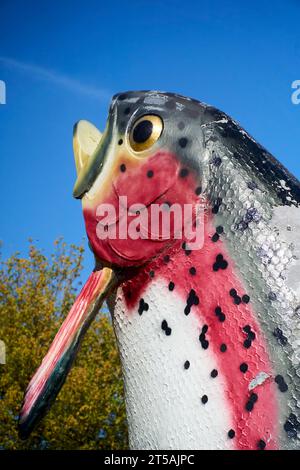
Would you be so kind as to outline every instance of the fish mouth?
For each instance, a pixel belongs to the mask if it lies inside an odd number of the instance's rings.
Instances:
[[[77,199],[82,199],[92,188],[99,175],[101,175],[105,167],[105,164],[109,156],[112,140],[113,142],[113,130],[116,119],[116,111],[112,110],[103,133],[98,130],[93,124],[85,120],[78,121],[74,126],[73,131],[73,147],[77,178],[73,190],[73,196]]]

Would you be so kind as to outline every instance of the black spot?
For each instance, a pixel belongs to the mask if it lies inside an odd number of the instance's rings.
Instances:
[[[170,260],[170,256],[169,255],[165,255],[164,258],[163,257],[165,263],[168,263]]]
[[[266,445],[266,444],[264,440],[260,439],[257,443],[257,445],[258,449],[263,450],[265,449]]]
[[[247,185],[249,189],[253,190],[257,188],[257,184],[253,181],[250,182],[249,181]]]
[[[284,425],[284,429],[286,432],[289,438],[297,438],[297,433],[299,433],[300,431],[300,422],[296,415],[293,413],[291,413],[288,418]]]
[[[228,267],[228,262],[226,260],[222,260],[219,264],[220,269],[224,270],[225,269]]]
[[[195,275],[196,273],[196,268],[195,267],[191,267],[189,270],[189,271],[191,275]]]
[[[161,324],[161,327],[163,331],[164,329],[166,336],[167,336],[171,335],[171,331],[172,331],[170,327],[169,328],[168,324],[166,320],[163,320]]]
[[[199,336],[199,340],[203,349],[207,349],[209,346],[209,342],[206,338],[206,336],[205,336],[208,330],[208,325],[204,324],[202,328],[202,332]]]
[[[225,269],[228,267],[228,262],[224,259],[222,254],[218,254],[216,257],[216,260],[214,264],[213,265],[213,269],[214,271],[218,271],[220,269],[224,270]]]
[[[254,403],[256,403],[258,399],[258,395],[255,393],[251,393],[250,397],[250,401]]]
[[[153,170],[148,170],[147,175],[148,178],[152,178],[154,174]]]
[[[285,392],[288,390],[288,386],[285,382],[280,384],[279,383],[279,388],[280,392],[284,393]]]
[[[174,281],[173,283],[172,281],[170,282],[168,287],[170,291],[173,291],[175,287]]]
[[[277,337],[278,342],[283,345],[286,345],[288,341],[287,342],[287,338],[284,335],[281,329],[277,327],[277,328],[274,329],[273,335],[276,339]]]
[[[249,400],[247,402],[245,407],[248,412],[252,411],[255,403],[256,403],[258,399],[258,395],[255,393],[251,393]]]
[[[187,361],[185,361],[184,366],[185,369],[188,369],[190,367],[190,363],[187,359]]]
[[[187,138],[183,137],[181,138],[180,138],[178,142],[181,148],[185,148],[187,146],[188,140]]]
[[[254,406],[253,402],[251,401],[249,401],[247,402],[245,407],[248,412],[249,410],[249,412],[253,410]]]
[[[120,166],[120,170],[121,172],[125,172],[126,170],[126,165],[125,164],[121,164]]]
[[[224,322],[226,318],[225,314],[222,312],[221,307],[217,306],[215,309],[215,313],[218,318],[220,322]]]
[[[179,130],[183,130],[185,127],[185,123],[181,121],[178,123],[178,128]]]
[[[216,227],[216,231],[218,234],[222,234],[224,231],[223,227],[222,226],[218,226]]]
[[[214,166],[219,167],[221,165],[222,161],[220,157],[216,156],[214,156],[211,161],[211,162]]]
[[[215,369],[214,368],[211,372],[211,374],[210,374],[212,378],[216,378],[218,375],[218,371]]]
[[[240,231],[244,231],[248,228],[248,224],[245,220],[241,220],[240,222],[235,225],[235,228]]]
[[[118,141],[118,145],[122,145],[123,143],[123,139],[121,139]]]
[[[212,209],[212,213],[215,214],[217,214],[219,211],[219,209],[222,203],[222,199],[221,198],[217,198]]]
[[[205,404],[208,402],[208,398],[207,395],[203,395],[201,398],[202,403]]]
[[[241,302],[241,298],[238,296],[237,295],[234,299],[234,304],[239,305]]]
[[[274,301],[278,300],[277,299],[277,296],[275,292],[270,292],[268,295],[269,300]]]
[[[252,207],[247,210],[245,215],[244,218],[245,222],[248,223],[252,221],[258,222],[260,220],[260,216],[258,213],[257,209],[253,207]]]
[[[187,300],[187,307],[185,308],[189,307],[189,308],[193,305],[198,305],[199,303],[199,298],[196,294],[194,290],[195,289],[191,289],[188,295]]]
[[[243,331],[247,333],[248,333],[252,330],[251,329],[250,325],[246,325],[243,327]]]
[[[124,114],[127,115],[130,113],[130,107],[126,107],[124,111]]]
[[[279,390],[284,393],[285,392],[288,390],[288,386],[285,381],[282,375],[276,375],[275,379],[274,379],[275,381],[278,385]]]
[[[284,379],[282,375],[277,375],[274,380],[275,380],[276,383],[279,384],[285,381],[284,380]]]
[[[149,275],[152,279],[155,275],[155,273],[152,269],[149,273]]]
[[[227,348],[226,344],[224,342],[222,345],[221,343],[220,350],[222,352],[226,352]]]
[[[198,186],[195,190],[195,194],[198,195],[200,195],[202,191],[202,187],[200,186]]]
[[[180,170],[179,176],[182,178],[186,177],[189,173],[188,169],[184,168]]]
[[[138,311],[139,315],[142,315],[144,311],[148,311],[149,309],[149,305],[145,302],[143,298],[141,298],[139,302],[139,306]]]
[[[185,315],[188,315],[190,313],[191,307],[188,305],[187,305],[184,310]]]
[[[250,348],[252,343],[250,339],[246,339],[243,344],[246,349],[249,349]]]
[[[243,373],[247,372],[248,369],[248,365],[246,363],[242,363],[241,365],[240,363],[240,371]]]
[[[245,295],[242,296],[242,302],[246,304],[249,303],[250,299],[250,298],[249,296],[245,294]]]
[[[211,238],[213,242],[217,242],[219,240],[219,236],[216,232],[212,237],[213,238]]]
[[[235,289],[231,289],[229,293],[231,295],[229,296],[235,297],[237,295],[237,291]]]
[[[256,339],[256,336],[255,332],[251,331],[250,331],[248,335],[248,339],[252,341]]]
[[[231,428],[228,432],[228,436],[231,440],[232,439],[235,437],[235,431],[232,429]]]

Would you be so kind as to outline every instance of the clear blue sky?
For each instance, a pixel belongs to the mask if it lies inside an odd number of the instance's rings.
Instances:
[[[51,250],[54,239],[62,235],[67,242],[79,243],[85,234],[80,203],[72,198],[72,189],[75,178],[72,149],[72,128],[75,121],[85,118],[92,121],[101,129],[104,125],[111,95],[120,91],[138,89],[157,89],[177,92],[217,106],[240,122],[249,132],[295,174],[300,177],[300,107],[291,103],[291,83],[300,77],[300,2],[295,0],[209,1],[130,0],[124,1],[58,0],[0,0],[0,79],[7,83],[7,105],[0,105],[1,204],[1,234],[4,256],[27,247],[27,238],[32,236],[47,253]],[[92,266],[92,256],[87,253],[85,272]]]

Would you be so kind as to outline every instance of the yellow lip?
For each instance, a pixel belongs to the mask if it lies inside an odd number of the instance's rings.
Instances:
[[[91,157],[95,152],[97,148],[100,143],[102,137],[102,133],[91,123],[85,120],[80,120],[75,124],[73,132],[73,146],[74,154],[77,176],[75,187],[78,187],[82,181],[87,171],[87,167],[89,163]]]

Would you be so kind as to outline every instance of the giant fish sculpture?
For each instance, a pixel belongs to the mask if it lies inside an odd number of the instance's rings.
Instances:
[[[74,146],[77,175],[73,196],[82,200],[83,212],[89,242],[96,259],[96,266],[83,288],[27,389],[19,423],[21,436],[26,437],[53,401],[63,384],[85,333],[105,298],[111,312],[123,370],[130,447],[136,449],[295,449],[300,447],[300,279],[300,220],[299,216],[300,184],[287,170],[231,118],[211,106],[175,94],[149,91],[117,94],[112,101],[104,134],[86,121],[80,121],[74,128]],[[160,206],[159,221],[169,213],[169,222],[156,222],[152,208]],[[186,207],[191,209],[181,218],[179,212]]]

